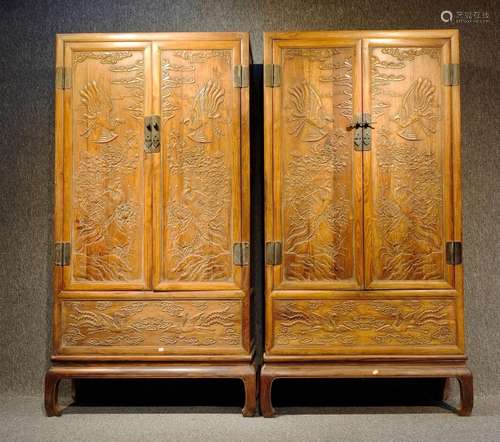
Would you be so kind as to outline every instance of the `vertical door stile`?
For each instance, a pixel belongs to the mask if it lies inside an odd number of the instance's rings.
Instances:
[[[249,46],[248,35],[241,40],[240,49],[240,57],[242,69],[242,80],[244,69],[248,74],[248,84],[240,88],[239,100],[240,100],[239,110],[240,122],[240,144],[239,149],[241,162],[240,173],[241,204],[240,210],[241,237],[240,242],[248,244],[248,254],[250,258],[251,215],[250,210],[251,193],[250,182],[250,124],[249,119],[250,111],[249,107],[250,101],[250,67]],[[242,267],[241,276],[241,286],[248,290],[250,287],[250,273],[251,265],[249,260],[248,264]]]
[[[354,180],[353,186],[355,195],[355,207],[354,218],[355,228],[358,232],[353,239],[357,252],[354,258],[355,262],[354,267],[359,289],[365,289],[365,283],[364,244],[365,239],[364,228],[364,182],[365,152],[363,148],[361,151],[356,151],[353,145],[353,151],[355,167]],[[364,104],[365,79],[364,46],[364,40],[360,38],[356,41],[355,48],[355,69],[353,69],[353,110],[352,117],[354,122],[357,115],[363,115],[365,111]]]
[[[68,195],[71,191],[72,185],[72,177],[71,154],[72,148],[71,143],[72,133],[71,129],[72,123],[72,118],[71,91],[65,88],[62,90],[63,98],[63,138],[62,142],[63,146],[63,150],[62,159],[63,157],[62,190],[63,217],[62,230],[62,241],[69,243],[71,240],[70,224],[71,226],[71,203],[68,204]],[[71,67],[71,51],[68,44],[64,42],[63,47],[63,68],[67,69]],[[67,289],[71,278],[71,268],[65,265],[62,269],[62,276],[61,289]]]
[[[144,152],[144,136],[139,142],[138,150],[143,154],[144,179],[144,240],[145,244],[143,260],[144,264],[144,283],[143,290],[151,290],[152,286],[153,231],[152,227],[153,211],[153,196],[152,192],[153,188],[154,170],[151,155]],[[144,94],[144,100],[142,114],[142,121],[140,123],[144,128],[144,118],[150,115],[152,111],[153,100],[152,93],[152,43],[148,41],[144,49],[143,72]]]
[[[54,168],[54,218],[53,222],[54,246],[54,254],[57,243],[64,243],[64,163],[65,123],[64,119],[65,115],[65,89],[57,84],[58,78],[57,79],[58,72],[64,71],[66,65],[65,58],[65,48],[64,41],[58,37],[56,45],[56,76],[55,99],[55,145]],[[55,265],[53,269],[53,285],[54,293],[59,293],[63,288],[64,271],[66,267]]]
[[[272,194],[273,222],[272,228],[273,236],[272,242],[283,241],[282,237],[281,198],[281,183],[282,175],[281,156],[280,121],[282,110],[282,87],[271,87],[272,105],[272,168],[272,174],[273,190]],[[281,49],[277,43],[273,40],[271,48],[271,66],[281,65]],[[282,278],[283,267],[280,263],[273,266],[273,287],[278,287]]]
[[[447,264],[446,248],[449,241],[455,241],[455,229],[456,223],[454,218],[455,214],[454,186],[453,177],[454,173],[453,160],[454,151],[453,128],[454,103],[452,96],[455,86],[442,86],[443,102],[443,107],[444,111],[442,117],[444,121],[443,138],[442,142],[443,144],[442,152],[443,158],[443,180],[445,184],[443,191],[443,213],[449,215],[445,217],[443,230],[444,243],[443,248],[445,251],[443,258],[445,269],[445,279],[447,279],[452,287],[457,287],[456,280],[456,266]],[[454,63],[452,55],[451,40],[446,40],[441,49],[442,65],[448,65]],[[442,79],[444,85],[444,80]]]
[[[163,163],[165,154],[168,147],[163,136],[163,131],[162,129],[161,134],[161,148],[159,153],[151,155],[152,159],[153,180],[152,181],[152,242],[152,288],[155,290],[159,282],[161,269],[161,245],[163,242],[163,233],[160,222],[162,210],[163,179],[162,175]],[[161,109],[161,66],[159,45],[158,41],[153,41],[151,55],[151,83],[152,97],[151,110],[152,114],[160,116],[160,124],[163,130],[163,124]]]
[[[234,45],[232,52],[232,65],[230,71],[233,75],[233,91],[234,95],[233,102],[233,120],[232,125],[233,139],[233,143],[230,147],[233,153],[232,179],[233,193],[233,234],[231,250],[234,254],[233,244],[239,243],[243,243],[243,222],[242,209],[243,205],[242,168],[243,164],[242,151],[242,112],[241,104],[242,88],[234,86],[234,72],[236,66],[243,66],[242,52],[241,43]],[[233,275],[234,281],[240,288],[243,288],[244,280],[244,272],[242,266],[234,265],[234,256],[232,256]]]
[[[363,151],[362,152],[362,214],[362,244],[363,250],[362,254],[363,278],[362,286],[365,291],[367,287],[367,282],[370,272],[367,254],[367,247],[369,247],[369,239],[367,239],[367,225],[370,221],[367,215],[366,205],[369,204],[368,193],[370,178],[371,151]],[[370,112],[370,77],[369,72],[370,66],[370,62],[368,50],[368,40],[364,38],[361,41],[362,78],[361,83],[362,90],[361,97],[361,111],[362,115]]]

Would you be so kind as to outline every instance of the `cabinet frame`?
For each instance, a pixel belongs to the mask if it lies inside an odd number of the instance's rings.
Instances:
[[[153,256],[153,181],[159,154],[144,154],[145,179],[150,188],[145,201],[146,246],[144,267],[146,274],[143,283],[108,283],[82,284],[68,283],[68,266],[55,263],[53,267],[53,322],[51,366],[47,372],[45,384],[45,408],[48,416],[58,416],[62,411],[57,402],[58,385],[62,378],[172,378],[240,378],[245,386],[245,405],[242,412],[246,417],[255,414],[256,369],[253,363],[254,343],[250,321],[253,302],[250,281],[250,265],[235,266],[235,283],[209,286],[199,285],[153,290],[152,260]],[[61,346],[61,307],[64,302],[82,301],[91,302],[105,301],[108,306],[115,302],[124,304],[141,300],[147,303],[182,300],[196,303],[224,301],[238,303],[242,315],[237,320],[241,327],[239,347],[198,349],[192,346],[179,351],[159,352],[143,352],[126,345],[117,347],[111,352],[105,347],[70,350]],[[248,34],[240,32],[180,33],[109,33],[57,34],[56,44],[55,134],[54,216],[53,229],[54,244],[71,242],[68,232],[69,220],[67,211],[70,186],[66,178],[71,166],[68,155],[68,137],[71,133],[71,123],[66,116],[71,108],[71,87],[64,80],[64,69],[68,63],[68,52],[72,47],[101,48],[144,48],[146,75],[151,75],[151,81],[147,80],[144,116],[151,115],[159,108],[159,97],[152,88],[159,79],[152,71],[153,55],[160,44],[186,45],[182,42],[192,42],[191,49],[204,48],[209,49],[217,45],[235,48],[239,56],[233,60],[248,70],[251,63]],[[239,147],[233,155],[239,160],[233,166],[238,169],[234,185],[236,209],[239,224],[233,242],[250,243],[250,206],[249,85],[235,86],[234,93],[239,95],[239,125],[232,129],[238,136]],[[63,75],[62,88],[59,75],[62,71]],[[141,151],[143,141],[139,140]]]
[[[463,265],[445,265],[445,281],[420,281],[370,282],[366,245],[363,245],[363,285],[359,288],[342,288],[299,286],[280,286],[280,265],[266,262],[265,277],[265,342],[264,365],[261,371],[261,409],[264,416],[273,416],[275,412],[271,400],[271,388],[274,380],[280,378],[338,378],[383,376],[384,372],[389,377],[413,377],[432,376],[446,378],[457,378],[460,384],[462,404],[458,414],[469,415],[472,409],[472,374],[465,364],[463,315]],[[381,347],[374,351],[369,348],[352,349],[347,344],[322,353],[320,348],[306,350],[302,347],[276,348],[274,341],[274,331],[273,303],[277,300],[353,300],[376,299],[380,295],[397,300],[409,299],[418,300],[437,298],[445,298],[453,301],[456,309],[456,345],[416,349],[392,348],[385,351]],[[369,76],[366,71],[368,67],[367,60],[370,41],[390,45],[394,42],[413,42],[433,46],[445,46],[443,63],[460,64],[458,30],[452,29],[433,30],[322,31],[298,32],[272,32],[264,34],[264,65],[271,65],[276,62],[278,48],[294,42],[307,46],[317,42],[322,46],[335,46],[337,41],[356,40],[362,45],[363,71],[363,106],[367,105]],[[446,210],[448,217],[445,241],[462,242],[461,167],[460,115],[460,84],[449,87],[446,93],[446,101],[449,105],[446,123],[450,130],[446,136],[450,144],[450,154],[444,167],[445,178],[444,199],[448,200]],[[280,231],[279,193],[276,192],[277,170],[281,167],[273,117],[277,110],[273,107],[281,105],[277,100],[279,85],[265,84],[264,96],[265,223],[265,243],[281,242]],[[363,151],[364,177],[364,210],[366,206],[370,155],[371,151]],[[389,363],[392,370],[386,372]],[[363,215],[364,224],[367,218]]]

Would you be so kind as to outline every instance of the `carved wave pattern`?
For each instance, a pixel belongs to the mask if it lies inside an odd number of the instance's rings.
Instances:
[[[126,109],[133,118],[142,120],[144,116],[144,61],[141,59],[132,64],[115,66],[110,68],[110,72],[125,73],[123,74],[131,73],[134,75],[112,80],[112,84],[117,84],[122,85],[130,91],[130,95],[128,96],[131,100],[131,102]]]
[[[313,300],[279,301],[274,300],[275,313],[274,332],[275,346],[311,346],[334,345],[365,346],[382,346],[453,345],[456,341],[454,305],[452,300],[367,300],[360,301],[344,300],[325,301]]]
[[[440,52],[439,48],[402,48],[389,47],[380,49],[382,53],[389,55],[395,58],[399,61],[414,61],[416,57],[427,55],[432,59],[439,61],[440,59]]]
[[[335,174],[341,174],[347,165],[347,154],[343,131],[337,129],[325,135],[324,139],[316,143],[312,143],[307,152],[291,153],[284,184],[284,203],[287,222],[284,245],[285,265],[284,273],[287,280],[327,280],[344,278],[347,270],[344,265],[348,236],[347,232],[352,216],[348,190],[342,185],[335,182]]]
[[[400,280],[441,279],[443,275],[442,218],[442,179],[439,166],[433,152],[428,152],[417,149],[410,143],[396,141],[394,135],[383,127],[378,132],[377,161],[381,172],[381,180],[385,185],[380,185],[376,206],[377,222],[376,226],[381,243],[378,255],[381,259],[382,273],[381,277],[385,279]]]
[[[102,64],[110,64],[115,65],[123,59],[128,58],[132,56],[132,51],[96,51],[94,52],[75,52],[73,59],[75,64],[82,63],[88,59],[93,59],[98,60]]]
[[[223,49],[213,49],[211,50],[183,50],[175,51],[175,57],[180,58],[191,63],[208,63],[211,59],[218,58],[223,60],[225,64],[230,65],[232,58],[231,50]]]
[[[224,163],[224,153],[209,153],[209,144],[194,144],[190,141],[182,140],[178,133],[171,131],[167,156],[170,180],[170,198],[167,210],[167,254],[172,266],[167,268],[167,277],[171,280],[195,281],[206,280],[214,281],[228,279],[231,271],[231,240],[227,233],[229,229],[227,223],[230,218],[231,200],[231,175]]]
[[[132,53],[80,53],[78,61],[86,69],[86,60],[97,59],[100,64],[108,65],[112,76],[108,83],[101,80],[91,80],[79,88],[80,105],[76,110],[76,119],[83,128],[79,134],[77,155],[75,159],[73,204],[74,212],[73,275],[77,281],[123,281],[137,278],[140,269],[135,268],[134,258],[142,252],[138,248],[137,234],[142,205],[142,201],[136,201],[133,196],[136,191],[135,184],[138,172],[142,122],[133,125],[124,120],[122,113],[126,112],[137,118],[143,116],[144,72],[142,58],[131,64],[119,65],[120,60],[128,58]],[[132,93],[124,93],[123,89]]]
[[[401,72],[405,67],[404,62],[397,62],[382,60],[372,53],[370,66],[371,72],[371,85],[372,107],[372,120],[375,121],[385,114],[386,109],[390,107],[390,103],[385,96],[385,86],[389,85],[393,82],[400,82],[405,80],[406,76]]]
[[[416,58],[424,56],[439,60],[439,51],[435,48],[373,48],[371,54],[372,86],[372,113],[378,121],[374,135],[377,182],[374,205],[374,231],[377,262],[375,272],[375,279],[394,280],[443,280],[443,192],[440,142],[438,137],[439,103],[435,82],[440,75],[439,64],[432,63],[424,69],[419,68],[424,61]],[[426,76],[415,76],[416,70]]]
[[[292,60],[298,58],[303,58],[307,59],[311,62],[318,62],[318,68],[321,73],[319,80],[320,83],[331,83],[343,88],[342,93],[346,98],[341,102],[335,105],[342,116],[351,121],[353,116],[353,94],[352,89],[353,85],[352,72],[352,55],[345,55],[344,49],[330,48],[288,48],[283,50],[285,60]]]
[[[196,347],[217,346],[228,347],[241,346],[241,308],[240,301],[198,301],[176,300],[151,302],[135,301],[69,301],[63,303],[63,320],[62,341],[64,346],[137,346],[146,347],[151,346]]]
[[[289,88],[287,98],[287,132],[297,140],[298,146],[287,155],[284,182],[284,212],[285,216],[284,253],[284,276],[286,280],[297,281],[312,281],[344,279],[351,270],[345,268],[349,224],[352,218],[349,190],[336,177],[344,174],[348,164],[348,154],[345,131],[333,128],[333,119],[326,111],[319,93],[311,83],[303,82]],[[315,57],[322,54],[314,52]]]
[[[232,178],[227,149],[231,142],[229,129],[231,121],[226,102],[231,103],[230,91],[226,90],[228,76],[233,74],[226,66],[231,60],[231,50],[199,50],[195,51],[168,51],[162,54],[162,119],[168,142],[166,150],[168,173],[168,184],[165,223],[165,277],[170,281],[228,281],[232,276],[231,224],[232,220]]]

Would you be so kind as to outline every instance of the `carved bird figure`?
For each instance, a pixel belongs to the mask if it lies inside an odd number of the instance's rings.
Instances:
[[[303,141],[313,142],[321,140],[327,135],[326,125],[333,121],[325,112],[320,95],[311,84],[304,82],[289,89],[289,100],[291,111],[291,115],[288,120],[289,122],[289,132],[291,135],[300,136]]]
[[[220,108],[224,100],[224,96],[225,92],[217,80],[209,80],[198,92],[195,97],[190,117],[184,120],[184,123],[189,129],[187,136],[194,141],[200,143],[209,143],[213,141],[214,137],[214,133],[217,133],[217,128],[213,123],[221,117]]]
[[[410,87],[404,95],[398,112],[393,118],[400,128],[398,135],[404,139],[411,141],[416,141],[421,140],[432,133],[435,133],[434,120],[439,117],[434,113],[435,103],[435,88],[430,80],[425,78],[418,78]]]
[[[96,81],[91,81],[81,89],[80,94],[82,103],[86,108],[86,113],[83,115],[87,122],[87,128],[81,135],[85,137],[93,136],[93,142],[101,144],[112,142],[118,136],[114,131],[120,121],[116,118],[112,118],[111,114],[113,110],[113,106],[112,101],[108,94],[100,88]]]

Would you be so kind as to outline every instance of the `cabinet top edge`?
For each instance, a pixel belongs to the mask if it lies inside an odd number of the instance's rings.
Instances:
[[[198,40],[241,40],[247,42],[249,41],[249,32],[152,32],[150,33],[138,32],[136,33],[56,33],[56,40],[65,42],[92,41],[128,41],[147,40],[151,41],[162,40],[179,40],[183,39]]]
[[[278,40],[305,39],[316,39],[341,37],[346,38],[354,38],[358,39],[363,38],[457,38],[459,34],[459,29],[425,29],[371,30],[322,30],[300,31],[288,31],[264,32],[264,41]]]

